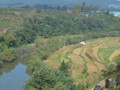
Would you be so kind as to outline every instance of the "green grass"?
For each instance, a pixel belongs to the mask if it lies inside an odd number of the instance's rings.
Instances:
[[[110,63],[110,62],[109,58],[114,51],[120,48],[120,46],[112,46],[114,47],[101,48],[99,48],[98,53],[97,53],[100,60],[103,61],[103,60],[107,63],[105,64],[109,63]],[[99,55],[102,54],[103,54],[103,56]]]
[[[113,60],[115,63],[119,63],[120,61],[120,55],[119,55],[115,57],[114,56]]]
[[[110,55],[116,50],[119,48],[120,48],[120,46],[115,46],[107,48],[104,54],[103,59],[107,61],[107,62],[111,62],[109,60]]]
[[[105,52],[106,50],[106,48],[99,48],[97,54],[99,58],[102,62],[105,62],[103,58],[103,56],[99,55]]]
[[[62,52],[59,56],[58,61],[59,59],[59,63],[61,63],[62,60],[68,60],[68,63],[72,63],[72,61],[68,56],[67,54],[63,53]]]

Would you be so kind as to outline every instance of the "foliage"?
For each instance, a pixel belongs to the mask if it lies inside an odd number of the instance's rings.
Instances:
[[[69,75],[69,70],[68,72],[69,66],[67,62],[66,64],[64,60],[63,60],[59,68],[59,70],[63,72],[64,73],[66,74],[64,75]]]
[[[108,90],[120,90],[120,86],[116,86],[118,87],[112,87]]]
[[[54,87],[52,90],[69,90],[67,87],[67,86],[60,82],[61,83],[58,82]]]
[[[118,72],[116,78],[117,78],[116,82],[117,80],[117,86],[120,85],[120,72]]]
[[[80,83],[77,87],[77,90],[85,90],[85,86],[81,84]]]
[[[63,11],[50,11],[46,12],[41,12],[41,14],[38,13],[37,15],[29,18],[25,18],[23,23],[23,27],[22,30],[20,30],[16,31],[16,35],[18,39],[18,36],[21,43],[22,44],[33,43],[37,36],[41,36],[47,38],[59,36],[74,35],[78,35],[78,34],[82,35],[86,35],[86,38],[84,39],[95,38],[109,36],[117,36],[119,35],[118,30],[119,29],[115,29],[119,27],[119,22],[120,20],[113,17],[109,15],[103,14],[89,14],[87,15],[83,14],[79,14],[74,16],[74,14],[67,13]],[[71,41],[71,38],[66,39],[66,41],[76,42],[75,41],[75,39]],[[115,22],[117,23],[113,23],[113,21]],[[114,29],[114,31],[112,30]]]
[[[4,39],[7,46],[10,47],[16,47],[16,38],[14,34],[10,33],[6,34],[8,35],[5,35]]]
[[[1,57],[1,60],[4,62],[12,62],[16,59],[17,55],[16,53],[17,53],[15,49],[13,48],[5,50],[0,54]]]
[[[69,76],[67,76],[62,72],[58,70],[55,70],[51,69],[42,63],[38,62],[40,63],[36,62],[33,62],[35,65],[36,66],[31,68],[32,70],[35,69],[33,72],[33,73],[31,77],[26,84],[25,89],[25,90],[29,90],[29,88],[35,88],[37,90],[45,90],[43,89],[47,87],[52,89],[53,87],[53,90],[56,90],[57,88],[61,90],[63,88],[63,90],[66,88],[69,90],[75,90],[75,87],[72,80]],[[32,62],[31,65],[33,65]],[[61,85],[62,87],[60,87]]]

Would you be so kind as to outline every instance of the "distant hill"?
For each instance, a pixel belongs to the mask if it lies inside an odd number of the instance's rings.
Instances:
[[[0,6],[5,7],[11,7],[18,6],[16,7],[21,6],[26,5],[23,3],[6,3],[8,4],[5,3],[1,4],[0,2]]]
[[[118,0],[18,0],[20,1],[16,0],[11,0],[3,1],[5,0],[0,0],[0,6],[16,6],[25,5],[29,5],[34,6],[36,4],[43,4],[44,5],[45,4],[54,6],[61,5],[62,6],[67,5],[71,6],[75,4],[82,4],[82,2],[86,2],[86,4],[91,5],[91,4],[94,5],[98,5],[104,7],[110,7],[119,8],[120,4],[120,1]]]

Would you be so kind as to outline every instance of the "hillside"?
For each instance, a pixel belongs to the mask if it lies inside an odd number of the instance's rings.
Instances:
[[[84,46],[78,44],[67,46],[62,47],[62,48],[50,55],[50,57],[45,61],[43,62],[49,65],[54,68],[58,68],[62,62],[63,61],[70,64],[70,70],[69,70],[73,79],[74,79],[76,84],[80,84],[79,83],[83,84],[87,84],[88,82],[89,86],[91,86],[100,81],[104,78],[103,77],[102,75],[104,70],[108,70],[108,67],[109,69],[111,65],[115,66],[116,64],[114,60],[115,57],[119,55],[120,55],[120,38],[112,38],[108,37],[110,38],[105,38],[95,39],[87,41],[85,41],[86,45]]]

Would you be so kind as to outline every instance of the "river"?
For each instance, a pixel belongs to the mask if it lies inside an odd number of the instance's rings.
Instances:
[[[16,65],[17,66],[12,67],[12,69],[4,71],[2,73],[0,76],[0,90],[24,90],[24,88],[23,87],[26,81],[27,80],[28,80],[30,76],[26,73],[26,68],[28,68],[24,65],[20,63]]]

